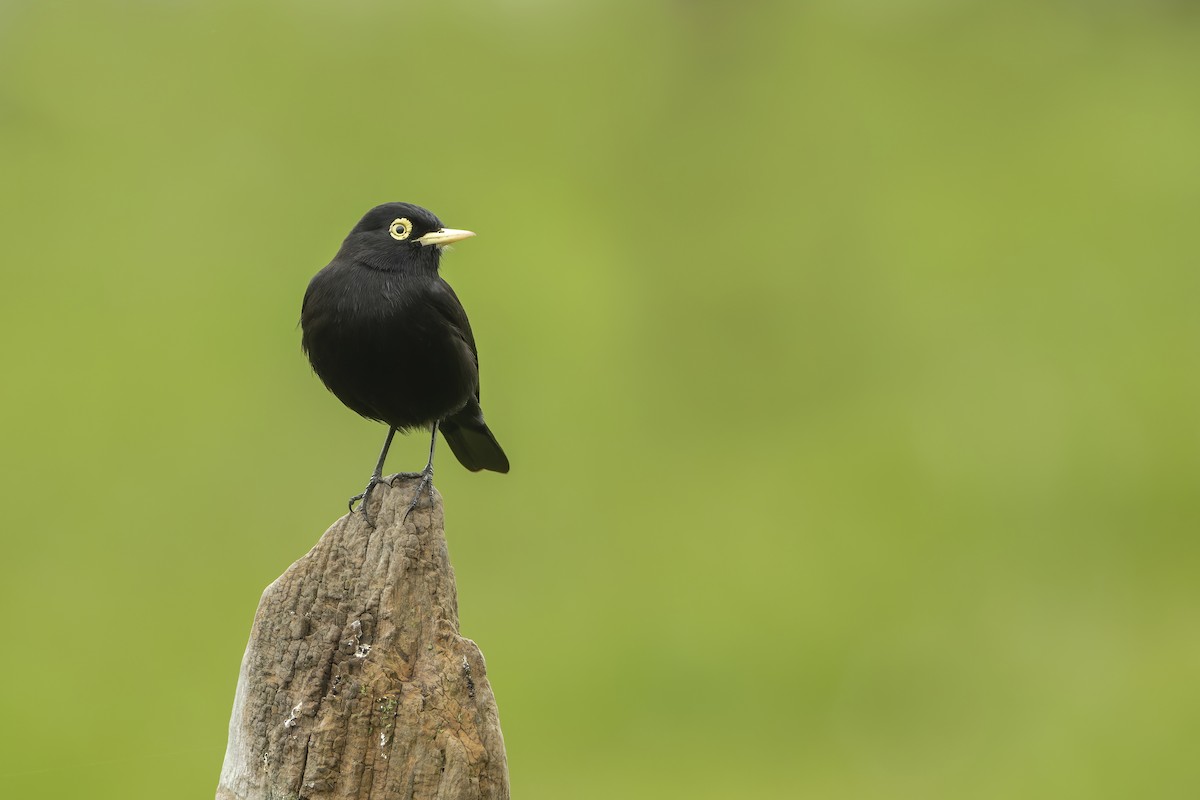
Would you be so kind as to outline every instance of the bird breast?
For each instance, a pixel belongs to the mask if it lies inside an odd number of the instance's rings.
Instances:
[[[422,282],[385,274],[365,278],[370,287],[358,286],[352,291],[338,291],[339,287],[317,287],[305,307],[304,342],[315,371],[337,398],[359,414],[401,428],[424,427],[461,409],[477,392],[478,379],[474,356],[461,331],[436,308]]]

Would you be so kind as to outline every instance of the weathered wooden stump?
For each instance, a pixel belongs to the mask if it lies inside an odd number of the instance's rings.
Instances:
[[[419,482],[398,480],[395,487],[379,486],[371,506],[378,527],[371,529],[360,513],[348,514],[329,528],[313,549],[264,590],[241,667],[230,725],[226,754],[216,796],[218,800],[377,800],[384,798],[455,800],[504,800],[509,797],[506,757],[496,706],[479,648],[459,634],[455,578],[448,556],[440,494],[430,503],[427,495],[405,521],[401,520]]]

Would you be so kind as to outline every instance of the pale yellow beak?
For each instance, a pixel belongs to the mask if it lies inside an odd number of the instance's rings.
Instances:
[[[414,240],[424,246],[435,245],[442,246],[468,238],[476,235],[473,231],[446,228],[428,233]]]

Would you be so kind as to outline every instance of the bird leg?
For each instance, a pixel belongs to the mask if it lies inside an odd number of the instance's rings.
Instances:
[[[433,502],[433,491],[432,484],[434,452],[438,433],[439,421],[435,420],[432,426],[431,441],[428,461],[423,471],[419,473],[401,473],[394,477],[421,478],[421,483],[413,499],[406,510],[403,521],[407,520],[408,516],[420,501],[422,495],[427,491],[429,495],[431,506]]]
[[[386,457],[396,431],[396,427],[390,427],[375,469],[364,492],[349,499],[349,510],[353,513],[355,501],[362,500],[361,510],[368,525],[374,529],[375,525],[369,514],[368,505],[370,497],[375,487],[382,482],[382,471]]]

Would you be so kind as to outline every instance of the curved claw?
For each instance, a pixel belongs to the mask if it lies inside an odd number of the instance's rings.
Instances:
[[[418,505],[423,494],[428,492],[431,506],[434,504],[433,494],[432,477],[433,471],[431,467],[427,467],[427,469],[421,473],[416,473],[412,477],[417,478],[421,478],[421,483],[407,509],[402,519],[402,522],[407,521],[408,516]]]
[[[369,513],[368,506],[371,495],[375,487],[384,481],[373,476],[363,492],[350,498],[348,506],[351,513],[353,513],[355,502],[362,500],[360,509],[368,526],[372,528],[376,527]]]

